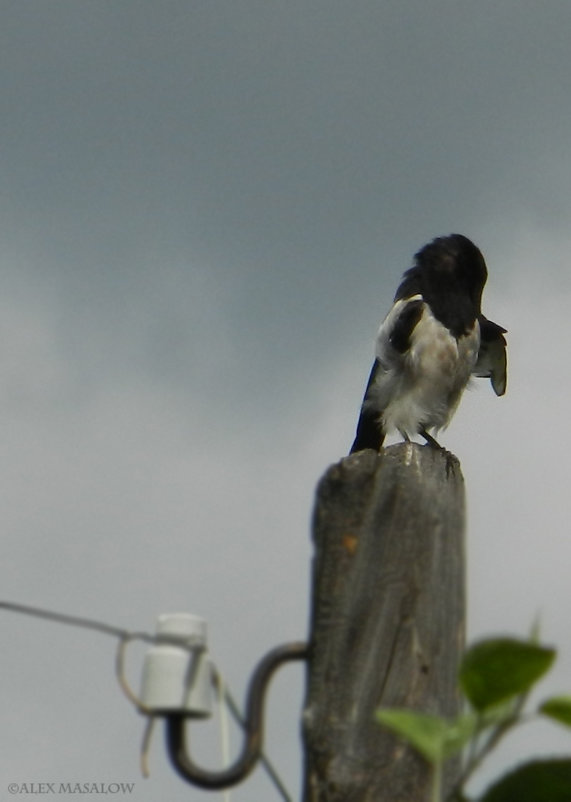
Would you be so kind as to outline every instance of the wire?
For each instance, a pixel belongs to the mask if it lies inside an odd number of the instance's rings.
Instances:
[[[225,697],[226,689],[224,681],[218,674],[218,683],[214,683],[214,670],[212,666],[211,677],[212,682],[216,687],[216,695],[219,709],[220,735],[222,759],[224,767],[230,765],[230,746],[227,707]],[[230,789],[224,789],[222,796],[223,802],[230,802]]]
[[[149,761],[149,755],[152,737],[157,717],[152,715],[148,715],[141,744],[140,759],[140,764],[142,776],[145,778],[150,778]]]
[[[34,617],[50,620],[54,622],[94,630],[112,636],[120,638],[128,636],[132,633],[128,631],[96,620],[46,610],[41,608],[10,602],[0,601],[0,608],[10,612],[28,615]],[[151,641],[155,639],[154,637],[145,633],[140,633],[141,640]]]
[[[195,649],[202,644],[202,639],[196,639],[195,643],[191,637],[183,640],[179,637],[166,635],[153,635],[146,632],[136,632],[117,627],[98,620],[51,611],[42,608],[10,602],[0,601],[0,609],[15,613],[52,621],[53,622],[96,631],[114,637],[128,641],[139,640],[149,643],[171,643],[183,648]]]
[[[125,696],[140,712],[148,716],[152,716],[152,710],[143,703],[131,688],[125,674],[125,661],[126,647],[135,639],[128,634],[120,637],[117,646],[115,662],[115,672],[118,683]]]
[[[126,648],[132,641],[137,640],[152,644],[163,643],[171,643],[195,653],[197,649],[205,649],[202,639],[187,638],[183,640],[179,637],[164,635],[154,635],[144,632],[135,632],[94,619],[47,610],[43,608],[6,601],[0,601],[0,609],[12,613],[26,615],[60,624],[72,626],[98,632],[118,639],[115,663],[115,671],[118,682],[125,695],[137,709],[148,717],[141,747],[141,769],[144,777],[148,777],[148,755],[152,733],[156,717],[150,709],[145,706],[131,688],[125,676],[125,656]],[[238,706],[217,669],[212,663],[212,682],[220,697],[224,699],[229,710],[237,723],[244,729],[245,721]],[[259,760],[284,802],[293,802],[278,773],[263,751]],[[186,681],[191,683],[194,677],[192,667]]]
[[[213,667],[213,681],[216,688],[222,688],[227,706],[235,720],[243,730],[245,728],[245,721],[242,715],[239,707],[217,669]],[[285,802],[293,802],[293,800],[283,783],[276,769],[263,751],[260,755],[260,760],[268,776]]]
[[[133,691],[126,678],[124,669],[126,648],[137,636],[131,637],[128,633],[120,638],[116,654],[116,674],[118,682],[125,695],[138,710],[149,717],[149,723],[144,735],[141,751],[141,764],[143,776],[149,777],[148,758],[153,726],[156,718]],[[224,700],[228,709],[239,726],[245,730],[245,720],[237,704],[221,674],[215,666],[211,663],[211,681],[219,700]],[[263,751],[260,755],[260,761],[266,772],[285,802],[293,802],[276,769]],[[224,760],[228,763],[228,729],[221,705],[221,734]],[[190,671],[186,681],[187,688],[192,685],[194,672]]]

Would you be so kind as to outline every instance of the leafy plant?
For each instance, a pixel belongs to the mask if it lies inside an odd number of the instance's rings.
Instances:
[[[522,800],[526,802],[571,802],[571,759],[538,760],[529,762],[515,769],[490,786],[478,800],[469,800],[465,791],[466,784],[486,757],[511,730],[536,716],[546,717],[571,729],[571,696],[554,696],[543,701],[532,714],[523,714],[531,690],[552,666],[557,652],[552,648],[540,645],[535,637],[528,641],[505,637],[482,640],[468,649],[462,661],[459,673],[459,684],[467,703],[467,711],[450,720],[440,716],[403,709],[385,708],[377,711],[376,716],[379,723],[405,740],[433,766],[432,802],[442,802],[442,766],[447,759],[464,751],[464,763],[459,780],[448,796],[446,802],[512,802]]]

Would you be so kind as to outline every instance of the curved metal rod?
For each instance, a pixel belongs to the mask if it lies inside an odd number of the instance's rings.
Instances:
[[[243,724],[245,733],[245,738],[241,754],[231,766],[218,772],[206,771],[193,762],[187,751],[185,734],[187,717],[183,714],[175,713],[166,716],[166,730],[167,750],[172,764],[181,777],[191,783],[203,788],[212,790],[225,788],[236,784],[245,778],[260,758],[262,747],[264,702],[268,684],[273,674],[278,667],[286,662],[297,660],[307,660],[309,651],[308,643],[296,642],[274,648],[259,662],[250,681],[247,694],[245,719]]]

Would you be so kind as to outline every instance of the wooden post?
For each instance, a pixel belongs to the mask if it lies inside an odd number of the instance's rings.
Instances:
[[[329,469],[318,486],[313,531],[315,546],[308,691],[304,713],[304,733],[306,762],[304,802],[427,802],[430,798],[430,771],[424,760],[374,720],[374,711],[381,706],[395,706],[450,716],[458,712],[457,670],[464,643],[464,485],[458,460],[446,451],[411,443],[403,443],[382,450],[380,454],[368,450],[351,455]],[[445,778],[445,789],[454,780],[455,766],[450,767]]]

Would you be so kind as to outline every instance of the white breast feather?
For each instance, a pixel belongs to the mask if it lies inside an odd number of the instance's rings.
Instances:
[[[471,332],[457,340],[432,314],[426,305],[420,319],[413,330],[409,349],[402,355],[390,344],[390,335],[399,316],[410,301],[419,300],[421,295],[409,299],[397,301],[381,325],[376,341],[376,356],[382,366],[369,395],[370,403],[381,412],[383,428],[386,433],[397,430],[408,435],[415,435],[421,428],[438,430],[448,425],[476,363],[480,341],[479,325],[476,321]]]

